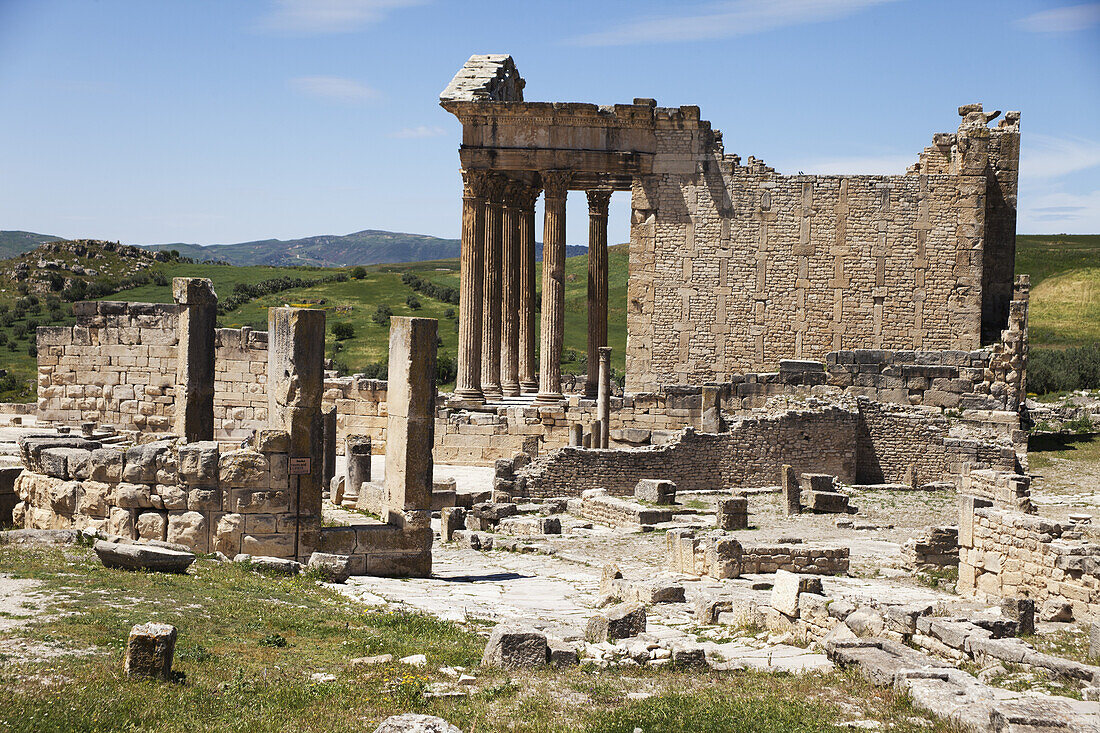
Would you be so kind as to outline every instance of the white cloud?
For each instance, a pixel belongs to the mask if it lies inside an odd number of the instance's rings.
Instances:
[[[1021,179],[1040,179],[1053,178],[1094,167],[1100,166],[1100,142],[1078,137],[1061,138],[1040,134],[1025,134],[1021,138],[1021,150],[1020,173]]]
[[[427,0],[275,0],[273,10],[259,22],[259,27],[263,30],[288,33],[319,34],[353,32],[383,20],[391,10],[424,4]]]
[[[1100,3],[1086,3],[1077,5],[1066,6],[1038,12],[1017,20],[1014,25],[1026,31],[1044,33],[1063,33],[1084,30],[1100,24]]]
[[[1024,233],[1068,233],[1091,234],[1100,232],[1100,189],[1081,194],[1050,192],[1033,196],[1020,192],[1017,231]]]
[[[355,80],[340,77],[324,76],[301,76],[290,79],[289,83],[292,89],[302,94],[309,96],[348,103],[359,103],[376,99],[379,95],[375,90]]]
[[[794,25],[802,25],[838,19],[859,11],[865,8],[895,0],[725,0],[702,6],[694,13],[650,17],[638,20],[607,30],[584,35],[574,40],[576,44],[600,46],[703,40],[749,35]]]
[[[445,135],[447,131],[443,128],[438,126],[431,126],[422,125],[413,127],[407,127],[390,134],[390,137],[400,139],[417,139],[437,137]]]

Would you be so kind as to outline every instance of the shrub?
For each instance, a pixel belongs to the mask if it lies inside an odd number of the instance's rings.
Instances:
[[[444,317],[450,319],[454,319],[456,315],[456,312],[454,308],[447,308],[444,312]]]
[[[162,272],[156,271],[152,276],[153,283],[159,286],[167,286],[169,283],[167,276]]]
[[[392,309],[387,305],[382,304],[377,307],[375,312],[372,316],[373,321],[380,326],[387,327],[389,324],[389,320],[393,313]]]
[[[455,359],[446,354],[438,354],[436,373],[437,384],[443,384],[451,382],[455,380],[457,376],[457,364]]]
[[[367,274],[365,268],[361,266],[356,266],[350,271],[350,275],[352,279],[356,280],[360,280],[364,278]]]
[[[414,310],[418,310],[422,307],[420,302],[415,295],[409,295],[406,299],[406,304],[410,309]]]
[[[354,327],[351,323],[343,322],[334,322],[331,327],[331,331],[334,338],[339,341],[349,339],[353,337],[355,332]]]
[[[368,379],[385,380],[388,378],[388,362],[383,361],[368,364],[361,373]]]
[[[14,340],[10,342],[7,344],[9,352],[14,352],[18,350],[18,345]]]
[[[455,288],[435,283],[421,278],[413,272],[404,272],[402,276],[402,283],[423,294],[436,300],[455,305],[459,304],[459,291]]]
[[[37,357],[37,351],[36,344],[30,343],[27,347],[27,352],[28,356],[33,357]]]
[[[27,333],[27,329],[26,325],[22,323],[18,323],[12,328],[13,336],[17,339],[21,339],[25,338]]]
[[[6,332],[0,331],[0,346],[4,345],[8,342],[8,337]]]
[[[1033,349],[1030,354],[1026,379],[1026,385],[1029,392],[1040,394],[1081,389],[1100,388],[1100,342],[1083,346],[1064,349]]]

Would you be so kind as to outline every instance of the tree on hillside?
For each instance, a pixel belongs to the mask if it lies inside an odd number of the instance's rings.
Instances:
[[[343,322],[336,322],[332,324],[331,331],[334,338],[338,341],[349,339],[353,337],[355,332],[354,327],[351,323]]]
[[[352,279],[359,280],[363,279],[367,275],[365,268],[361,266],[356,266],[350,271],[350,275]]]
[[[393,314],[392,309],[387,305],[382,304],[377,306],[375,313],[372,316],[372,320],[380,326],[388,327],[390,318]]]
[[[413,295],[409,295],[406,299],[406,304],[410,309],[414,310],[418,310],[422,307],[420,301]]]

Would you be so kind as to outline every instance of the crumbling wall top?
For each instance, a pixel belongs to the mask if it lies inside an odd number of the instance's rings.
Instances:
[[[472,55],[440,95],[440,102],[459,101],[508,101],[522,102],[525,82],[520,75],[511,56],[504,54],[487,54],[485,55]]]

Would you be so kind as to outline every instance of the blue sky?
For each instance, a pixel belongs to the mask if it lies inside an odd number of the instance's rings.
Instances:
[[[782,172],[901,173],[937,131],[954,131],[958,105],[980,100],[988,109],[1021,110],[1023,138],[1019,232],[1100,233],[1100,3],[908,0],[502,1],[424,0],[0,0],[0,228],[142,243],[181,241],[207,244],[384,229],[456,237],[460,229],[459,123],[437,105],[438,94],[471,53],[511,53],[527,83],[527,100],[628,102],[635,97],[654,97],[662,107],[694,103],[724,136],[726,151],[761,157]],[[569,242],[584,243],[587,229],[584,196],[570,195]],[[611,241],[627,240],[629,195],[618,193],[612,203]]]

